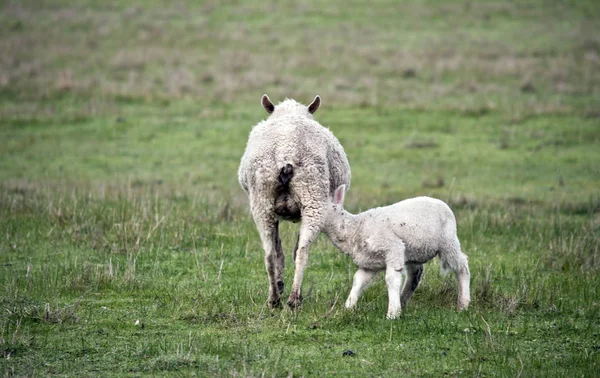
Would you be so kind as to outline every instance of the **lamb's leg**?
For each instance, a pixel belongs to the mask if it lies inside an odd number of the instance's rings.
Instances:
[[[467,308],[470,302],[470,272],[469,270],[466,256],[461,254],[464,257],[463,262],[460,267],[455,273],[458,283],[458,310],[461,311]]]
[[[400,315],[401,309],[400,295],[400,291],[402,284],[402,268],[398,269],[392,264],[388,264],[386,268],[386,274],[385,278],[388,291],[388,306],[387,319],[395,319]]]
[[[422,276],[423,270],[423,264],[405,264],[406,274],[406,279],[402,290],[401,299],[401,303],[402,309],[406,307],[419,284]]]
[[[454,237],[450,247],[444,250],[440,251],[440,258],[442,270],[452,270],[454,273],[458,282],[458,311],[465,310],[468,306],[470,301],[470,274],[468,264],[468,257],[462,253],[459,242],[457,237]]]
[[[298,245],[295,261],[295,270],[294,279],[289,298],[287,304],[292,308],[298,308],[302,303],[301,288],[304,271],[307,264],[309,247],[319,234],[320,228],[309,221],[304,221],[311,218],[305,216],[303,219],[299,234]]]
[[[346,308],[353,308],[356,304],[359,298],[362,293],[370,284],[377,273],[377,271],[363,269],[359,268],[354,275],[352,287],[351,291],[345,305]]]
[[[267,302],[270,308],[278,307],[280,304],[280,294],[277,285],[278,268],[276,259],[277,251],[278,230],[276,217],[268,211],[262,210],[253,211],[253,217],[260,235],[263,247],[265,253],[264,257],[265,265],[267,271],[269,283],[269,296]],[[256,209],[260,209],[258,206]]]
[[[278,220],[275,224],[275,241],[276,263],[277,267],[276,274],[276,281],[277,287],[279,294],[282,294],[284,290],[284,286],[283,275],[285,264],[285,258],[279,233],[279,223]]]

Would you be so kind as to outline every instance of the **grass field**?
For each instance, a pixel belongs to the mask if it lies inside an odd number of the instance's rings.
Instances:
[[[185,2],[149,1],[144,3],[58,0],[52,1],[0,1],[0,372],[5,376],[199,375],[212,376],[597,376],[600,362],[600,5],[595,1],[543,1],[509,2],[473,1]],[[306,104],[318,93],[324,101],[315,117],[342,141],[352,168],[352,186],[346,197],[347,208],[354,212],[421,194],[446,200],[457,215],[459,238],[470,259],[472,304],[468,312],[456,313],[456,280],[440,276],[437,260],[427,265],[422,284],[398,321],[386,321],[387,295],[382,278],[366,291],[354,312],[343,308],[356,267],[322,235],[311,249],[300,311],[267,309],[268,285],[259,238],[237,179],[237,168],[250,128],[267,115],[258,103],[265,92],[276,102],[290,96]],[[291,254],[298,225],[285,223],[282,228],[288,291],[293,277]]]

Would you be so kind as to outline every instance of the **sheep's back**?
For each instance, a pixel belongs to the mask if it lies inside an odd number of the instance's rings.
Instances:
[[[321,169],[329,184],[331,194],[340,184],[350,185],[350,168],[343,147],[331,132],[314,120],[280,117],[259,123],[251,132],[245,152],[241,162],[239,175],[241,187],[246,187],[256,180],[255,173],[260,170],[260,177],[274,184],[278,182],[280,170],[287,164],[291,164],[294,168],[294,177],[301,177],[305,169]]]

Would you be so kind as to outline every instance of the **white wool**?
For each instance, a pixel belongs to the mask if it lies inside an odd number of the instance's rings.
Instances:
[[[322,126],[315,120],[312,114],[318,109],[321,99],[317,96],[309,108],[289,98],[274,107],[266,95],[262,99],[263,106],[272,115],[266,120],[258,123],[251,131],[245,152],[241,160],[238,175],[240,185],[248,194],[252,214],[261,237],[265,251],[265,263],[269,277],[270,285],[269,304],[273,306],[279,303],[279,292],[283,290],[282,272],[284,259],[278,232],[278,221],[282,219],[297,221],[301,220],[300,234],[294,255],[296,265],[294,281],[288,303],[292,308],[300,304],[302,279],[307,260],[308,248],[320,232],[328,205],[328,199],[339,185],[350,186],[350,168],[344,149],[329,129]],[[289,165],[291,172],[288,185],[282,185],[282,173]]]
[[[459,282],[459,309],[466,308],[470,300],[469,289],[469,273],[467,256],[461,252],[460,244],[456,232],[456,222],[453,212],[443,201],[428,197],[419,197],[405,200],[389,206],[372,209],[356,215],[351,214],[343,209],[343,187],[334,193],[334,200],[330,205],[323,230],[337,247],[352,258],[359,267],[351,294],[346,304],[349,308],[355,305],[359,295],[375,273],[385,270],[389,296],[388,318],[394,318],[399,314],[401,307],[406,305],[419,283],[423,264],[439,255],[442,269],[454,271]],[[400,296],[399,288],[400,272],[404,272],[408,276],[399,302],[396,297]],[[373,273],[370,277],[368,271]]]
[[[307,110],[307,107],[291,99],[287,99],[275,107],[274,111],[268,119],[260,122],[252,129],[238,172],[238,179],[243,189],[248,192],[250,188],[257,180],[257,172],[260,171],[260,176],[266,184],[277,185],[280,171],[288,163],[294,167],[294,181],[298,180],[296,175],[307,176],[303,171],[312,172],[317,169],[324,169],[318,173],[322,180],[311,185],[328,187],[328,195],[332,195],[334,190],[341,184],[350,185],[350,167],[343,148],[330,130],[320,125]]]

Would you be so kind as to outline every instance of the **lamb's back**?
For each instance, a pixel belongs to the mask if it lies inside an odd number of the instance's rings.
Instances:
[[[361,214],[367,221],[366,233],[373,234],[380,232],[391,232],[402,240],[406,247],[406,260],[413,260],[418,261],[430,256],[419,256],[421,251],[427,255],[437,252],[441,246],[447,242],[447,238],[456,232],[456,225],[454,216],[447,204],[440,200],[428,197],[417,197],[402,201],[392,205],[373,209]],[[413,252],[418,255],[412,256]]]

